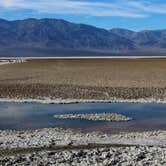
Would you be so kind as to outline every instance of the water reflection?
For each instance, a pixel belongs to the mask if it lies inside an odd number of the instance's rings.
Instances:
[[[166,129],[166,104],[145,104],[137,103],[139,104],[133,103],[91,103],[69,104],[63,105],[57,104],[53,104],[47,105],[49,104],[31,103],[0,103],[0,130],[8,129],[21,130],[33,129],[47,127],[56,127],[71,128],[78,129],[84,131],[100,131],[108,133],[123,131],[132,131],[149,130],[162,129]],[[128,122],[104,122],[98,121],[94,122],[92,121],[75,119],[69,120],[60,120],[53,117],[56,114],[79,113],[102,113],[105,112],[110,112],[120,113],[133,118],[135,120]]]

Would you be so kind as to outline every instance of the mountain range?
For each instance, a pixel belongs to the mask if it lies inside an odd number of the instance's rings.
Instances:
[[[76,24],[68,22],[64,20],[52,19],[31,19],[11,21],[0,19],[0,56],[65,56],[79,56],[87,55],[85,56],[112,55],[166,55],[166,30],[146,30],[138,32],[133,31],[125,29],[116,28],[109,30],[94,27],[89,25],[81,24]]]

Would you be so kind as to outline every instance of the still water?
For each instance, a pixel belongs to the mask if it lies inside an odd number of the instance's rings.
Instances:
[[[16,103],[0,102],[0,130],[25,130],[42,128],[53,127],[69,128],[76,129],[87,132],[88,131],[101,131],[107,133],[114,133],[124,131],[140,131],[162,129],[166,129],[166,104],[153,104],[131,103],[90,103],[68,104],[51,104],[29,103]],[[104,112],[115,113],[119,113],[133,118],[133,120],[129,122],[115,122],[95,121],[97,122],[92,121],[76,119],[69,120],[65,120],[55,119],[53,116],[56,114],[79,113],[77,114],[86,113],[102,113]]]

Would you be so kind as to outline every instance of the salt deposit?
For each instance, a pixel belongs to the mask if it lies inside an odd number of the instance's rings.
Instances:
[[[112,113],[102,113],[100,114],[68,114],[56,115],[53,117],[60,119],[83,119],[95,121],[118,121],[116,122],[125,121],[129,121],[133,119],[131,118],[120,114]]]

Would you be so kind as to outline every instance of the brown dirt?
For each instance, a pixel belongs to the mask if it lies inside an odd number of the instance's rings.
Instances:
[[[63,59],[59,60],[31,60],[25,63],[19,64],[13,64],[0,66],[0,97],[28,97],[35,98],[44,96],[56,98],[72,98],[95,99],[108,99],[112,97],[122,98],[129,99],[135,99],[149,97],[162,98],[166,97],[166,59],[84,59],[80,60],[78,59],[68,60]]]

